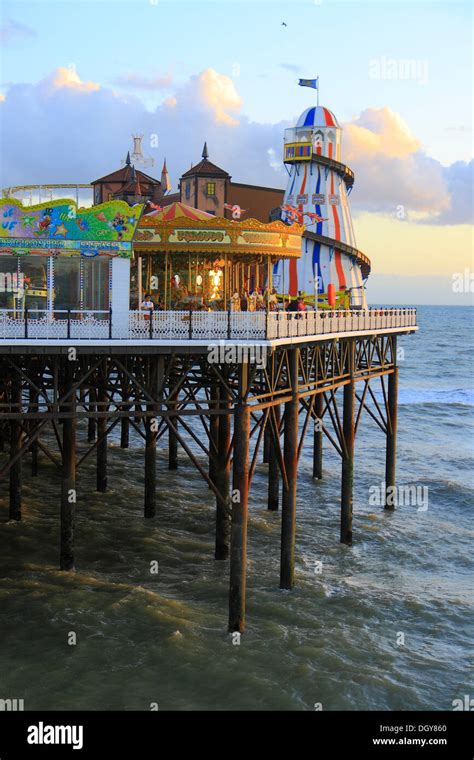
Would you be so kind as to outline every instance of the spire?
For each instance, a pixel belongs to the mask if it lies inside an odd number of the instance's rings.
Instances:
[[[163,193],[169,192],[172,188],[171,182],[167,168],[166,163],[166,158],[164,161],[161,176],[161,186]]]
[[[130,152],[128,150],[126,160],[126,166],[130,166],[131,162],[130,156]]]
[[[202,154],[202,158],[204,159],[208,159],[209,156],[207,146],[207,142],[205,142],[204,145]]]

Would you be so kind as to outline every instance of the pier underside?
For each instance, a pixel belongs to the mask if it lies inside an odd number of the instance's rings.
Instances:
[[[245,625],[247,526],[250,490],[257,463],[262,460],[268,464],[268,509],[281,511],[281,537],[280,588],[293,588],[296,534],[298,462],[305,437],[310,434],[313,447],[313,477],[323,477],[323,441],[334,448],[341,460],[341,509],[340,542],[352,544],[352,497],[354,474],[354,444],[362,414],[367,414],[386,436],[386,490],[395,484],[397,397],[397,331],[384,330],[376,334],[260,343],[247,346],[217,345],[212,352],[207,346],[113,345],[36,345],[15,343],[0,347],[0,474],[9,502],[9,520],[22,520],[22,477],[37,477],[43,458],[48,458],[61,472],[61,490],[58,494],[58,518],[60,522],[59,566],[67,572],[75,568],[74,540],[76,489],[80,488],[80,469],[91,457],[97,464],[97,490],[107,492],[108,436],[119,425],[121,448],[128,448],[131,429],[143,440],[145,482],[143,500],[143,516],[158,521],[156,464],[157,448],[167,448],[169,469],[178,469],[180,457],[187,456],[216,500],[215,559],[230,562],[229,630],[243,632]]]

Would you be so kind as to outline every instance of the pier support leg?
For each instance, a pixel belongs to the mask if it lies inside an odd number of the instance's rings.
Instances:
[[[99,492],[106,492],[107,488],[107,420],[106,416],[98,416],[97,421],[97,435],[98,439],[97,450],[97,483],[96,490]],[[98,398],[97,411],[103,413],[106,411],[107,393],[107,364],[105,359],[102,365],[99,379]]]
[[[144,508],[144,518],[151,518],[155,516],[156,508],[156,450],[157,428],[157,421],[155,417],[146,417],[145,422],[146,443],[145,446],[145,485]]]
[[[322,419],[324,398],[322,393],[317,393],[315,400],[315,414],[317,418],[314,425],[313,465],[313,479],[322,479],[323,473],[322,467],[323,451],[323,440]]]
[[[394,510],[395,506],[396,461],[397,412],[398,380],[398,369],[396,366],[393,372],[388,376],[387,411],[388,433],[387,431],[386,452],[385,487],[385,509]],[[394,343],[393,348],[396,357],[396,338],[394,335],[393,339]]]
[[[350,374],[350,382],[343,386],[343,432],[344,444],[342,460],[341,487],[341,521],[340,542],[352,546],[353,492],[354,468],[354,434],[355,384],[354,378],[355,340],[349,338],[348,367]]]
[[[218,415],[209,415],[209,477],[214,483],[216,477],[217,453],[219,424]],[[217,404],[219,399],[219,390],[216,386],[211,386],[210,395],[211,408],[217,408]]]
[[[298,450],[298,413],[299,409],[298,386],[298,367],[299,349],[293,348],[288,350],[288,357],[292,394],[292,399],[285,404],[284,421],[284,458],[287,481],[288,485],[283,487],[282,502],[281,564],[280,571],[280,588],[291,589],[294,584],[294,563],[296,528],[296,505]]]
[[[10,468],[9,477],[9,520],[21,521],[21,458],[20,456]],[[10,422],[10,459],[13,460],[17,455],[21,447],[21,436],[22,438],[20,419],[15,419]],[[21,389],[21,379],[19,374],[15,373],[11,382],[11,396],[12,412],[15,413],[21,412],[21,402],[22,398]]]
[[[130,425],[128,417],[123,417],[121,421],[121,445],[120,443],[122,449],[128,449],[129,445],[129,433]],[[124,408],[127,410],[130,408],[128,406]]]
[[[268,421],[263,436],[263,463],[268,465],[270,458],[270,438],[271,438]]]
[[[249,452],[250,422],[250,410],[244,399],[247,384],[248,372],[248,363],[243,363],[240,368],[239,389],[239,400],[235,408],[234,423],[234,439],[233,482],[231,532],[230,568],[229,613],[228,631],[242,633],[245,629],[247,538],[248,500]]]
[[[64,408],[74,416],[63,419],[63,426],[62,468],[61,487],[60,532],[60,569],[67,571],[74,570],[74,538],[76,503],[76,403],[75,391]],[[68,376],[68,389],[73,382],[72,363],[66,360],[66,364],[72,366],[67,368]]]
[[[226,413],[218,416],[217,454],[215,472],[215,484],[223,498],[216,497],[216,531],[215,560],[226,560],[229,555],[230,517],[230,463],[229,450],[231,438],[230,423],[230,414]],[[229,409],[230,400],[228,392],[223,385],[220,390],[220,409]]]
[[[96,433],[96,419],[92,416],[88,418],[88,432],[87,439],[89,443],[93,443],[95,441]],[[89,392],[89,412],[96,412],[95,397],[95,390],[91,389]]]
[[[36,438],[31,444],[29,449],[32,455],[31,462],[31,473],[32,477],[36,477],[38,474],[38,452],[39,454],[38,438]],[[38,393],[31,387],[29,392],[30,406],[31,413],[38,412]],[[35,423],[33,421],[32,425],[34,430]],[[35,424],[39,424],[39,420],[38,422]]]
[[[273,433],[270,421],[269,422],[269,457],[268,480],[268,510],[277,511],[279,506],[279,481],[280,475],[277,454],[277,447],[273,437]],[[273,407],[273,412],[277,438],[279,434],[280,414],[280,405]]]
[[[169,435],[168,466],[169,470],[178,470],[178,440],[173,430],[170,427],[169,431]],[[170,415],[170,421],[177,430],[178,427],[178,422],[179,416]]]

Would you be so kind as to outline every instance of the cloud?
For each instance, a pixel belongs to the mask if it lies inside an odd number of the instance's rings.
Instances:
[[[115,79],[115,83],[121,87],[152,91],[167,89],[172,85],[172,74],[170,73],[160,76],[147,77],[131,72]]]
[[[422,149],[420,141],[412,133],[404,121],[388,107],[366,109],[353,121],[344,125],[342,150],[343,160],[355,170],[356,182],[351,198],[351,205],[356,209],[382,213],[395,214],[399,208],[407,217],[420,222],[434,224],[456,224],[469,221],[472,215],[472,205],[468,188],[469,178],[472,174],[472,168],[462,162],[458,162],[447,169],[438,161],[428,156]]]
[[[100,89],[100,85],[91,81],[83,82],[76,71],[73,67],[63,68],[65,67],[59,67],[48,77],[43,80],[40,84],[46,90],[52,92],[63,89],[66,89],[82,93],[89,93]]]
[[[0,148],[2,155],[0,186],[49,182],[87,182],[117,168],[131,143],[131,134],[144,133],[143,151],[156,159],[156,168],[147,173],[158,173],[164,155],[175,187],[181,174],[200,159],[203,143],[207,141],[211,160],[228,171],[235,181],[285,188],[287,176],[281,160],[283,131],[291,123],[263,124],[250,121],[242,112],[242,100],[232,79],[210,68],[190,77],[183,85],[176,87],[167,99],[153,110],[147,109],[141,99],[133,93],[115,92],[92,81],[83,81],[73,68],[60,68],[36,84],[15,84],[8,87],[2,107],[2,128],[0,132]],[[388,108],[368,108],[350,123],[344,125],[342,157],[355,171],[356,181],[350,200],[352,209],[394,216],[401,205],[408,219],[446,225],[467,222],[472,212],[472,164],[458,162],[446,168],[423,151],[420,142],[398,115]]]
[[[287,175],[275,159],[281,157],[283,129],[290,124],[260,124],[249,121],[241,112],[242,101],[231,79],[209,68],[189,79],[155,110],[148,110],[139,97],[130,93],[116,93],[93,82],[83,82],[75,70],[58,69],[37,84],[15,84],[8,87],[6,100],[2,105],[2,128],[0,132],[0,149],[4,158],[1,164],[0,187],[45,182],[88,182],[118,168],[131,143],[131,135],[137,132],[144,133],[143,147],[145,153],[156,158],[155,169],[146,169],[149,174],[158,174],[164,155],[175,187],[179,177],[191,164],[200,161],[203,143],[207,140],[211,160],[226,169],[237,181],[284,187]]]
[[[213,112],[217,123],[219,123],[235,126],[239,123],[237,119],[232,116],[230,112],[238,113],[242,105],[242,100],[236,90],[234,82],[230,77],[220,74],[212,68],[208,68],[199,75],[192,77],[188,87],[183,90],[183,100],[187,100],[190,94],[194,96],[196,90],[198,99]]]
[[[301,67],[297,65],[288,63],[280,63],[279,66],[295,74],[296,74],[300,73],[301,69]]]
[[[18,41],[22,41],[26,38],[32,38],[36,36],[36,32],[28,26],[16,21],[12,19],[7,19],[0,25],[0,45],[8,45],[13,44]]]
[[[472,223],[474,214],[474,201],[473,197],[474,179],[474,159],[469,162],[459,161],[454,163],[447,167],[443,167],[443,176],[448,188],[449,196],[449,207],[436,218],[435,224],[455,224]]]

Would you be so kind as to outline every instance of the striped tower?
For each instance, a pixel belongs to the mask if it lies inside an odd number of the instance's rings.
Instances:
[[[273,275],[276,288],[283,295],[295,296],[302,292],[307,302],[314,303],[317,285],[319,307],[336,306],[358,308],[366,308],[366,301],[364,283],[370,272],[370,260],[357,249],[348,201],[354,180],[354,175],[351,169],[341,162],[341,128],[335,116],[327,107],[315,106],[304,111],[294,128],[285,130],[284,141],[284,160],[289,172],[289,177],[283,205],[293,207],[301,214],[306,228],[302,241],[302,255],[300,260],[280,262],[275,266]],[[290,212],[283,210],[281,216],[284,221],[291,221]]]

